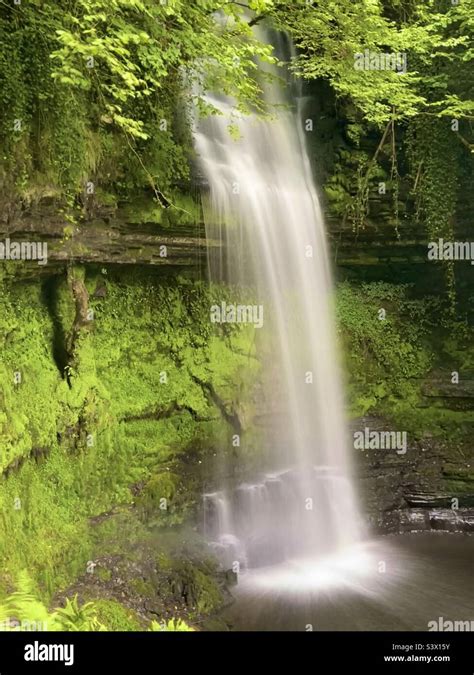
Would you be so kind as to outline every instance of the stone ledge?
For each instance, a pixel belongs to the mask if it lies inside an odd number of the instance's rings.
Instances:
[[[370,518],[368,523],[380,534],[393,534],[397,533],[439,531],[443,532],[474,533],[474,508],[447,509],[434,509],[412,508],[410,509],[401,509],[386,513],[380,513]]]

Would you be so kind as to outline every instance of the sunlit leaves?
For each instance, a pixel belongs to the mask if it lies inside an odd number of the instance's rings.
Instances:
[[[255,55],[270,61],[271,49],[254,38],[240,4],[215,0],[199,0],[192,4],[185,0],[168,0],[162,3],[149,0],[115,0],[111,2],[100,0],[82,0],[61,19],[62,26],[56,29],[59,46],[51,55],[54,63],[54,76],[64,85],[95,89],[114,123],[135,137],[147,137],[146,125],[133,114],[128,104],[162,88],[170,77],[178,78],[180,72],[186,72],[188,84],[197,75],[201,81],[201,94],[210,89],[217,89],[235,96],[236,104],[244,108],[258,104],[260,88],[252,76],[255,69]],[[274,4],[268,0],[255,0],[250,7],[259,13],[267,10]],[[94,57],[94,68],[86,69],[85,59]],[[219,11],[233,18],[225,20],[215,20]]]
[[[438,3],[403,3],[395,1],[383,4],[377,0],[332,0],[324,3],[317,2],[309,7],[284,1],[278,3],[273,14],[281,26],[289,30],[299,49],[299,55],[294,64],[295,71],[307,79],[323,78],[328,80],[339,95],[353,101],[367,121],[382,127],[390,118],[407,119],[425,111],[446,116],[458,114],[472,116],[473,58],[474,0],[464,0],[454,7],[447,3],[443,12]],[[406,53],[407,73],[400,74],[392,70],[354,70],[354,55],[366,50],[375,53]],[[400,20],[394,20],[394,9],[399,12]]]

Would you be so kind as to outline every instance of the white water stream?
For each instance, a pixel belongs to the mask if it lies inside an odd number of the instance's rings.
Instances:
[[[240,568],[260,567],[298,558],[311,559],[333,556],[349,549],[361,539],[359,512],[351,478],[350,451],[348,447],[332,305],[332,288],[324,221],[307,153],[305,134],[296,97],[289,101],[290,84],[279,81],[264,85],[264,98],[268,108],[278,105],[272,119],[261,119],[256,115],[236,116],[232,100],[212,95],[207,100],[223,113],[201,120],[194,135],[202,172],[208,183],[206,223],[209,238],[222,238],[227,256],[210,259],[212,280],[254,287],[263,308],[264,330],[273,334],[273,351],[265,363],[267,388],[266,399],[279,398],[279,414],[266,443],[274,449],[271,466],[252,482],[205,495],[206,533],[229,565],[238,560]],[[234,139],[228,129],[230,121],[239,128],[239,139]]]

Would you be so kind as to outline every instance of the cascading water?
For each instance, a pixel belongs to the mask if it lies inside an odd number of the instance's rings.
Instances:
[[[238,560],[241,567],[258,567],[296,558],[319,557],[339,552],[361,539],[358,509],[350,476],[350,466],[331,302],[331,280],[323,218],[305,146],[304,130],[294,103],[285,98],[281,75],[274,72],[276,79],[263,85],[265,106],[274,112],[270,118],[237,115],[230,99],[210,95],[208,101],[222,113],[200,121],[195,134],[197,153],[209,188],[206,224],[208,237],[223,239],[227,259],[210,257],[211,278],[257,289],[259,303],[263,307],[264,331],[273,336],[270,358],[265,358],[266,400],[279,399],[279,413],[266,440],[272,462],[256,480],[203,496],[207,535],[220,552],[227,566]],[[239,128],[238,138],[229,133],[229,123]]]

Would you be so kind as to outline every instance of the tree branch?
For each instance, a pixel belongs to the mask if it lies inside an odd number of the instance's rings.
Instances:
[[[269,12],[266,12],[262,14],[255,17],[250,21],[248,23],[249,26],[251,27],[255,25],[262,20],[268,16],[269,16]]]
[[[463,135],[458,132],[455,132],[457,136],[466,148],[467,147],[472,153],[474,150],[474,144],[469,142]]]

